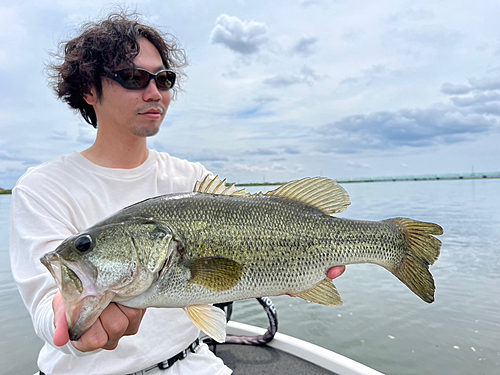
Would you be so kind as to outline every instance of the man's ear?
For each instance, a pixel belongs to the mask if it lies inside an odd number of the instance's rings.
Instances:
[[[83,94],[83,97],[87,104],[94,106],[98,101],[97,98],[96,90],[93,88],[92,87],[89,91],[89,92]]]

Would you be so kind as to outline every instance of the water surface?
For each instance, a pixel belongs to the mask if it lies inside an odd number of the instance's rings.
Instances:
[[[436,281],[436,302],[429,305],[423,302],[386,270],[374,265],[358,265],[348,266],[347,272],[335,282],[344,302],[341,307],[329,307],[308,303],[298,298],[282,297],[272,298],[278,308],[280,332],[304,339],[333,350],[388,374],[500,374],[500,180],[458,180],[454,181],[389,182],[343,185],[351,196],[352,204],[341,216],[357,219],[378,220],[398,216],[439,223],[445,230],[442,252],[439,260],[431,269]],[[23,305],[11,276],[8,254],[8,219],[11,196],[0,196],[0,323],[4,333],[0,338],[1,374],[28,374],[36,372],[37,353],[42,344],[33,331],[29,315]],[[234,320],[265,327],[269,324],[259,303],[252,301],[243,301],[235,303]],[[253,192],[261,188],[246,189]]]

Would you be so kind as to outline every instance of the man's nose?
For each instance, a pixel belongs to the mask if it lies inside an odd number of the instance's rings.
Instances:
[[[145,101],[158,101],[162,99],[162,93],[158,88],[155,80],[151,79],[147,87],[145,88],[143,92],[143,96]]]

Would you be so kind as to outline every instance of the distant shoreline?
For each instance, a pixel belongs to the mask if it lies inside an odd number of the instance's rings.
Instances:
[[[487,179],[500,179],[500,172],[490,172],[486,173],[453,174],[431,175],[419,175],[397,176],[369,177],[365,177],[349,179],[341,179],[335,180],[338,184],[357,183],[384,182],[411,181],[421,181],[454,180],[464,180]],[[282,185],[287,182],[263,182],[261,183],[245,183],[235,184],[238,186],[259,186]]]
[[[489,172],[487,173],[450,174],[432,175],[385,176],[381,177],[365,177],[349,179],[341,179],[335,180],[338,184],[357,183],[384,182],[411,181],[421,181],[444,180],[462,180],[485,179],[500,179],[500,172]],[[263,182],[259,183],[255,182],[250,182],[248,183],[236,183],[236,186],[272,186],[285,184],[287,182]],[[13,191],[10,189],[0,189],[0,195],[10,195]],[[231,183],[227,183],[227,185],[231,185]]]

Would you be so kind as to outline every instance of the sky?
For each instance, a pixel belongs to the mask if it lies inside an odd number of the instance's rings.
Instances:
[[[188,160],[201,162],[211,171],[232,182],[282,182],[304,177],[321,175],[336,179],[368,177],[500,171],[500,2],[491,0],[423,0],[418,2],[401,0],[277,0],[273,1],[213,0],[160,0],[125,2],[60,0],[14,1],[0,0],[0,157],[0,187],[11,188],[28,168],[92,146],[95,130],[57,98],[49,86],[45,69],[61,42],[76,36],[82,22],[104,17],[119,5],[140,12],[144,21],[176,37],[186,53],[189,63],[181,91],[170,107],[160,133],[148,140],[149,147]]]

